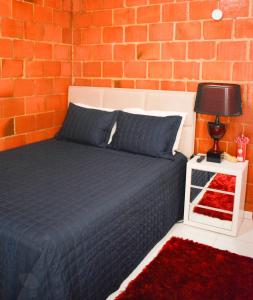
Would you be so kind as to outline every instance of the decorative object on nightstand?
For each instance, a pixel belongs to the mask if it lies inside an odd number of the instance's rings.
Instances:
[[[224,160],[219,164],[214,164],[205,160],[200,163],[196,162],[201,153],[191,159],[187,164],[184,219],[184,223],[194,226],[213,231],[233,236],[236,236],[241,222],[243,218],[246,186],[247,179],[248,161],[240,162],[233,162]]]
[[[224,135],[226,130],[225,125],[220,122],[220,116],[238,116],[242,114],[241,93],[240,85],[235,84],[217,83],[200,83],[198,86],[194,111],[198,113],[205,114],[215,115],[216,117],[214,122],[208,122],[208,127],[209,135],[213,138],[214,142],[213,148],[207,152],[207,161],[219,163],[221,162],[221,156],[222,152],[219,148],[219,141]]]
[[[245,136],[243,134],[239,136],[235,139],[235,143],[236,142],[238,146],[237,147],[237,161],[241,162],[245,161],[246,157],[246,146],[249,142],[249,138]]]

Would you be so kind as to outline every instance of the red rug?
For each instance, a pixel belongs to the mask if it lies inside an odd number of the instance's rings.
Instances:
[[[217,208],[233,212],[234,196],[232,195],[219,193],[211,191],[207,191],[199,202],[198,204],[215,208]],[[230,192],[235,192],[235,183],[236,177],[232,175],[222,174],[218,173],[211,182],[208,187],[214,189]],[[224,220],[232,221],[232,215],[225,213],[211,210],[199,207],[194,207],[194,212],[212,217],[218,218]]]
[[[136,279],[131,282],[126,290],[115,299],[120,300],[253,300],[253,259],[217,249],[191,241],[173,237],[172,239],[167,242],[158,255],[143,271]]]

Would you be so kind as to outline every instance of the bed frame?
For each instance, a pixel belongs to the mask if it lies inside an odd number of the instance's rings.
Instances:
[[[191,92],[171,91],[150,90],[138,89],[108,88],[101,87],[71,86],[69,86],[69,102],[77,102],[94,106],[118,109],[131,108],[141,108],[147,110],[159,110],[166,111],[187,112],[187,117],[183,129],[179,147],[179,151],[185,154],[188,158],[193,154],[194,150],[195,128],[195,124],[196,116],[194,112],[195,93]]]

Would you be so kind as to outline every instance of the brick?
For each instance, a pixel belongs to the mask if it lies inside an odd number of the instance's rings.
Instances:
[[[202,41],[201,42],[195,41],[197,42],[189,42],[188,47],[188,58],[191,59],[211,59],[215,58],[216,49],[215,44],[215,42],[211,42],[207,41],[206,42]]]
[[[100,10],[104,8],[104,1],[102,0],[86,0],[86,9],[89,10],[97,10],[101,9]]]
[[[92,46],[92,56],[94,60],[111,60],[112,58],[112,46],[110,45],[98,45],[96,46]]]
[[[117,25],[129,25],[134,23],[135,21],[135,9],[131,8],[121,8],[123,9],[118,9],[113,11],[113,16],[114,24]]]
[[[12,6],[13,12],[13,17],[14,19],[18,19],[27,21],[31,21],[33,18],[33,4],[25,2],[22,2],[14,0],[15,1],[12,1],[13,8]]]
[[[53,8],[57,9],[61,9],[62,5],[62,1],[56,0],[44,0],[44,6]]]
[[[101,72],[101,63],[99,62],[84,62],[83,65],[83,76],[86,77],[100,77],[102,73]]]
[[[95,26],[108,26],[112,25],[112,11],[108,10],[104,10],[106,11],[97,11],[93,12],[92,24]]]
[[[26,39],[35,40],[42,40],[44,36],[44,27],[43,25],[32,22],[26,22],[25,25],[24,29],[25,33],[25,37]]]
[[[71,78],[72,74],[72,63],[70,62],[61,62],[61,76],[66,76],[70,78]]]
[[[27,78],[32,77],[42,77],[44,74],[44,69],[43,62],[41,61],[30,61],[26,62],[26,76]]]
[[[114,46],[114,59],[117,60],[121,60],[126,61],[133,60],[135,57],[135,45],[131,44],[123,44],[121,45],[119,44]]]
[[[172,74],[172,63],[170,62],[149,62],[148,69],[148,74],[150,78],[155,78],[160,79],[171,78]]]
[[[2,117],[4,118],[8,118],[20,115],[23,115],[25,111],[24,99],[22,98],[11,98],[13,99],[8,99],[0,100],[0,104],[2,107]]]
[[[103,65],[103,77],[122,77],[123,73],[123,67],[121,62],[104,62]]]
[[[139,7],[137,9],[137,23],[154,23],[160,21],[160,6],[158,5],[151,5],[153,6],[149,6]]]
[[[124,67],[124,71],[125,77],[130,78],[142,78],[146,77],[146,63],[144,62],[125,62]]]
[[[62,30],[61,26],[56,25],[52,24],[45,24],[44,27],[44,35],[43,39],[44,41],[59,42],[59,43],[62,42]]]
[[[137,47],[137,56],[138,60],[150,60],[159,59],[160,57],[160,45],[157,43],[148,43],[144,44],[139,44]]]
[[[84,44],[100,44],[102,40],[102,32],[101,28],[93,27],[91,28],[85,28],[81,30],[81,43]]]
[[[0,143],[0,145],[1,149],[6,150],[12,149],[18,147],[19,147],[25,144],[25,135],[19,135],[17,136],[12,136],[8,137],[3,140],[2,146],[2,148]]]
[[[72,28],[71,30],[72,26],[69,30],[69,28],[63,28],[62,31],[62,42],[68,44],[72,44]]]
[[[157,80],[137,80],[136,83],[136,88],[141,89],[150,89],[155,90],[159,89],[159,81]]]
[[[253,38],[253,18],[249,19],[239,19],[235,21],[235,37],[238,38]]]
[[[99,87],[112,87],[113,85],[113,80],[107,79],[93,79],[92,82],[92,86]]]
[[[13,52],[13,50],[12,41],[8,39],[1,39],[0,37],[0,57],[3,58],[7,58],[12,56]]]
[[[187,19],[187,3],[185,2],[183,3],[170,3],[163,6],[162,17],[163,22],[168,22],[183,21]]]
[[[24,33],[23,30],[23,23],[20,21],[15,20],[11,19],[2,19],[1,26],[2,32],[2,36],[11,37],[22,38]]]
[[[2,77],[21,77],[23,74],[23,61],[21,60],[7,59],[3,59],[2,62]]]
[[[184,42],[167,42],[162,44],[162,59],[179,59],[184,60],[186,56],[186,43]]]
[[[106,0],[108,1],[104,1],[104,8],[106,9],[115,8],[119,8],[124,7],[124,0]]]
[[[34,49],[34,57],[38,59],[51,59],[52,57],[52,45],[47,43],[41,43],[39,42],[35,44]]]
[[[253,79],[253,62],[235,62],[233,68],[233,80],[240,81],[252,81]]]
[[[174,65],[174,75],[175,79],[198,79],[199,77],[199,73],[200,67],[199,63],[195,62],[175,62]]]
[[[123,28],[121,27],[104,27],[103,32],[103,42],[106,43],[122,42],[123,40]]]
[[[52,93],[53,89],[53,80],[51,79],[40,78],[40,79],[35,80],[34,85],[34,89],[35,95],[47,95]]]
[[[159,23],[155,24],[150,24],[149,27],[149,37],[150,41],[165,41],[172,40],[173,36],[173,24],[171,23]]]
[[[72,47],[67,45],[55,45],[54,48],[54,59],[57,60],[71,60],[71,53]]]
[[[190,19],[192,20],[211,19],[212,11],[217,8],[217,1],[215,0],[208,0],[206,1],[190,1],[189,4],[189,11]]]
[[[48,129],[46,129],[34,132],[28,132],[25,137],[26,139],[26,144],[36,143],[37,142],[49,139],[54,137],[55,133],[55,132],[52,131],[52,128]]]
[[[91,12],[84,12],[76,14],[73,17],[73,27],[76,28],[82,28],[87,27],[91,25],[92,25],[93,15],[93,13]]]
[[[57,11],[55,10],[53,14],[53,24],[59,25],[59,26],[68,28],[71,27],[71,14],[68,12],[61,11]]]
[[[17,79],[14,84],[14,96],[16,97],[29,96],[33,95],[34,91],[34,81],[29,79]]]
[[[201,23],[196,21],[192,21],[194,22],[188,22],[176,23],[176,39],[179,40],[192,40],[199,39],[201,36]]]
[[[147,39],[147,26],[145,25],[138,25],[134,26],[127,26],[125,29],[125,38],[126,42],[139,42],[146,41]]]
[[[164,90],[181,91],[185,91],[185,83],[181,81],[162,81],[161,84],[161,89]]]
[[[63,94],[67,95],[68,91],[68,88],[71,84],[71,78],[55,78],[54,81],[54,93],[59,94]]]
[[[0,1],[0,16],[3,17],[10,17],[11,15],[11,1],[1,0]]]
[[[7,118],[5,119],[0,119],[0,138],[12,135],[14,134],[14,119],[12,118]]]
[[[73,65],[73,76],[81,76],[82,69],[82,65],[81,62],[74,62]]]
[[[220,60],[232,60],[230,61],[237,60],[244,60],[246,59],[247,45],[246,41],[240,42],[242,41],[229,41],[227,42],[221,42],[218,44],[217,53],[217,58]]]
[[[208,21],[204,22],[203,26],[203,30],[204,38],[207,39],[230,39],[232,34],[232,24],[233,24],[232,20],[222,20],[218,22],[212,21]]]
[[[203,62],[202,69],[203,67],[202,74],[202,78],[205,80],[230,80],[231,78],[231,64],[228,62]]]
[[[17,134],[24,133],[31,131],[34,131],[36,128],[36,119],[34,115],[29,115],[25,116],[19,116],[15,118],[15,126],[16,132]]]
[[[48,62],[44,62],[44,75],[47,76],[60,76],[61,72],[61,66],[60,62],[54,62],[46,61]]]
[[[46,113],[37,114],[36,117],[36,128],[37,130],[49,128],[54,126],[54,113],[52,112],[48,112]]]
[[[67,105],[67,99],[59,95],[50,95],[45,98],[46,108],[46,110],[51,111],[61,111],[66,109]]]
[[[58,111],[53,113],[54,119],[54,124],[55,126],[59,125],[63,125],[62,124],[64,120],[66,115],[66,111]]]
[[[232,0],[234,1],[228,0],[220,0],[220,8],[223,12],[225,18],[226,18],[236,17],[234,18],[243,17],[249,16],[249,12],[250,2],[249,0]]]
[[[19,58],[32,58],[34,53],[34,43],[29,41],[21,40],[14,40],[14,57]]]
[[[147,0],[126,0],[126,6],[136,6],[145,5],[147,4]]]
[[[11,79],[0,79],[0,97],[12,97],[13,95],[14,81]]]
[[[46,109],[45,104],[45,100],[44,96],[34,96],[30,97],[26,97],[25,103],[26,111],[27,114],[33,114],[41,112],[44,112]]]
[[[113,83],[113,87],[116,88],[134,88],[134,80],[114,80]]]
[[[250,60],[253,60],[253,43],[251,40],[250,47]],[[1,43],[1,42],[0,41],[0,43]],[[0,51],[1,51],[1,50],[0,49]]]
[[[53,10],[51,8],[47,7],[46,7],[35,5],[34,8],[34,16],[33,18],[34,22],[39,23],[44,23],[42,24],[48,23],[52,23],[53,17]]]

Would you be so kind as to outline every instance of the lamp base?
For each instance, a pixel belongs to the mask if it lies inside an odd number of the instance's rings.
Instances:
[[[207,159],[207,161],[217,163],[221,163],[222,159],[222,152],[214,152],[211,150],[210,149],[207,153],[206,161]]]

